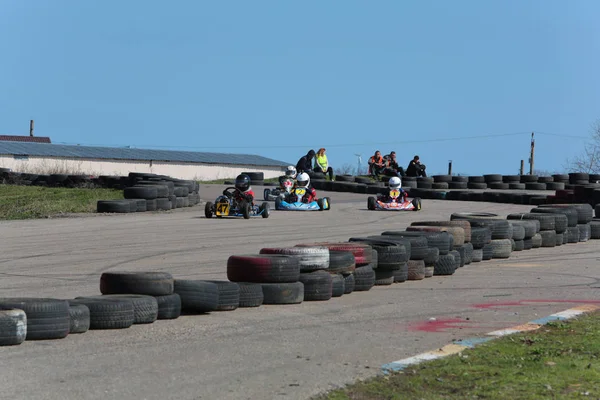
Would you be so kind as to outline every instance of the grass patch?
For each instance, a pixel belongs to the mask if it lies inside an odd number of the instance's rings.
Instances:
[[[522,334],[516,334],[488,342],[477,347],[446,358],[413,366],[399,373],[367,380],[312,398],[316,400],[382,400],[411,399],[545,399],[600,398],[600,313],[596,312],[565,322],[553,322],[535,331]]]
[[[0,185],[0,219],[9,220],[22,219],[43,218],[63,213],[74,213],[95,212],[97,200],[123,199],[123,191],[114,189],[62,188],[51,188],[34,186]]]

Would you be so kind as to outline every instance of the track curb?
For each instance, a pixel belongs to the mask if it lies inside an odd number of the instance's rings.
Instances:
[[[600,306],[592,304],[585,304],[583,305],[568,309],[545,317],[530,321],[524,324],[489,332],[480,337],[475,337],[467,339],[457,340],[440,348],[403,359],[384,364],[381,369],[384,374],[401,371],[412,365],[441,358],[461,352],[466,349],[472,348],[480,344],[511,334],[536,330],[550,322],[568,320],[578,316],[598,310],[600,310]]]

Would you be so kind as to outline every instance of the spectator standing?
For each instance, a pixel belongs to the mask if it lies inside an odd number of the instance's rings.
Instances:
[[[329,179],[333,182],[333,170],[331,166],[329,166],[325,148],[320,148],[317,152],[315,156],[314,169],[315,172],[321,172],[325,174],[329,174]]]
[[[421,176],[425,177],[427,176],[425,170],[426,166],[422,164],[421,165],[420,159],[418,155],[415,155],[413,159],[414,160],[411,160],[406,170],[406,176],[412,176],[416,177]]]
[[[313,171],[312,164],[312,160],[315,155],[315,151],[312,149],[308,151],[308,152],[305,156],[301,157],[297,163],[296,168],[298,174],[304,172],[308,173]]]

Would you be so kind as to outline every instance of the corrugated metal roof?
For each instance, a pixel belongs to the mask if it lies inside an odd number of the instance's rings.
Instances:
[[[24,136],[12,135],[0,135],[0,141],[8,141],[25,142],[48,143],[52,143],[49,137]]]
[[[84,146],[18,142],[0,142],[0,155],[23,155],[44,157],[56,157],[98,159],[134,160],[182,162],[217,164],[252,165],[267,166],[286,166],[290,164],[288,163],[256,155],[224,153],[180,151],[119,148]]]

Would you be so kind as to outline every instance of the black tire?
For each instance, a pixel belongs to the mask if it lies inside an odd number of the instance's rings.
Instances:
[[[355,259],[354,255],[350,252],[346,251],[333,251],[329,250],[329,266],[328,271],[331,273],[351,273],[355,270],[356,266]]]
[[[464,265],[469,265],[472,261],[472,259],[473,247],[471,243],[466,243],[463,245],[465,253],[464,254]]]
[[[332,295],[332,275],[326,271],[321,270],[307,273],[301,273],[299,279],[304,285],[304,301],[325,301],[331,299]]]
[[[134,308],[131,301],[114,299],[90,298],[78,298],[68,301],[70,305],[77,304],[83,304],[88,307],[90,314],[90,330],[119,329],[125,329],[131,327],[135,319]]]
[[[600,225],[599,220],[592,220],[590,223],[590,239],[600,239]]]
[[[14,309],[23,310],[26,315],[26,323],[27,323],[25,340],[62,339],[68,335],[70,326],[69,307],[68,302],[64,300],[45,298],[0,298],[0,309]]]
[[[267,188],[268,189],[264,189],[263,193],[263,197],[264,201],[269,201],[269,196],[271,192],[271,190]]]
[[[539,221],[535,220],[515,220],[513,218],[510,222],[513,227],[513,239],[515,235],[515,227],[518,226],[522,227],[524,231],[524,235],[523,238],[531,238],[538,231]],[[521,239],[515,238],[516,241]]]
[[[457,251],[459,255],[460,259],[459,267],[463,267],[466,263],[466,252],[464,244],[459,246],[455,246],[453,250]]]
[[[355,287],[355,281],[354,274],[352,273],[341,274],[344,278],[344,294],[349,294],[353,292]]]
[[[0,310],[0,346],[19,345],[25,341],[27,333],[27,317],[25,312],[20,309],[9,308]]]
[[[156,186],[134,186],[132,187],[126,187],[123,192],[124,198],[127,199],[143,199],[150,200],[158,198],[158,192]]]
[[[474,263],[481,262],[483,258],[483,250],[481,249],[474,249],[472,255],[472,263]]]
[[[487,244],[482,248],[483,254],[482,259],[483,261],[490,260],[493,258],[493,250],[491,242]]]
[[[95,296],[77,297],[76,299],[88,298],[119,301],[128,301],[132,304],[134,312],[134,324],[148,324],[156,321],[158,314],[158,304],[156,298],[150,295],[128,294],[108,294],[110,295]]]
[[[282,199],[279,197],[278,196],[275,200],[275,210],[280,210],[281,206]]]
[[[509,258],[512,251],[512,243],[510,239],[493,239],[490,244],[492,249],[492,258],[499,258],[503,259],[505,258]]]
[[[542,245],[542,238],[541,233],[538,232],[531,238],[532,242],[532,248],[540,248]]]
[[[100,278],[100,292],[103,294],[141,294],[145,295],[156,296],[172,294],[174,289],[174,281],[171,273],[161,272],[131,272],[124,271],[120,272],[103,272]]]
[[[181,299],[177,292],[169,295],[155,296],[157,303],[158,307],[158,311],[157,320],[176,319],[180,316],[181,312]]]
[[[405,263],[402,263],[399,269],[393,271],[394,275],[394,281],[395,283],[399,283],[404,282],[408,280],[408,266],[407,262],[403,262]]]
[[[368,266],[357,267],[354,272],[355,284],[354,291],[367,291],[371,289],[375,284],[375,272],[370,265],[366,265]]]
[[[131,212],[130,201],[126,200],[99,200],[97,203],[97,213],[127,213]]]
[[[455,266],[455,256],[451,253],[444,255],[440,255],[438,261],[434,265],[434,276],[441,275],[453,275],[456,269]]]
[[[420,235],[413,235],[412,232],[402,231],[386,231],[381,234],[382,237],[395,237],[407,239],[411,242],[410,260],[422,260],[425,258],[428,245],[428,241],[424,236]]]
[[[491,242],[492,238],[492,233],[490,227],[473,227],[471,230],[471,242],[474,249],[482,249],[486,244]]]
[[[304,298],[304,284],[301,282],[290,282],[286,283],[261,283],[264,299],[263,304],[277,304],[281,305],[286,304],[299,304],[303,302]]]
[[[227,264],[227,278],[233,282],[275,283],[290,283],[298,281],[300,273],[300,265],[298,259],[292,256],[273,254],[263,254],[261,255],[233,255],[229,257]]]
[[[242,308],[258,307],[262,305],[264,300],[263,290],[261,284],[257,283],[238,282],[239,288],[240,288],[239,307]]]
[[[556,246],[559,246],[563,245],[564,238],[564,234],[562,233],[556,233]]]
[[[251,210],[251,206],[249,203],[245,202],[241,202],[240,207],[241,212],[244,219],[248,219],[250,218]]]
[[[316,246],[312,247],[292,247],[270,248],[262,248],[259,252],[259,254],[275,254],[293,256],[297,258],[300,266],[300,272],[311,272],[316,270],[329,269],[330,263],[330,252],[328,248],[323,246]],[[353,255],[351,260],[354,260]]]
[[[455,269],[456,271],[459,267],[460,268],[462,262],[462,258],[460,254],[457,250],[453,250],[448,253],[451,254],[454,256],[454,263]]]
[[[345,280],[344,276],[338,273],[334,274],[332,274],[332,297],[340,297],[344,294],[345,288]]]
[[[578,221],[578,214],[575,208],[570,208],[566,207],[562,208],[546,207],[538,207],[531,209],[530,213],[557,213],[564,214],[567,218],[567,226],[572,227],[576,226]]]
[[[421,203],[421,199],[418,197],[417,197],[412,200],[412,203],[414,207],[414,211],[420,211],[421,209],[422,204]]]
[[[211,218],[213,215],[213,203],[211,202],[207,202],[205,205],[205,217],[207,218]]]
[[[82,304],[74,304],[69,306],[70,326],[69,330],[69,334],[73,334],[84,333],[88,331],[90,326],[90,313],[89,309],[86,305]]]
[[[367,206],[368,210],[375,210],[376,206],[376,198],[372,196],[369,196],[367,202]]]
[[[428,247],[427,250],[424,260],[426,266],[432,266],[438,261],[440,253],[439,248],[435,247]]]
[[[214,311],[218,308],[219,300],[219,294],[218,287],[215,283],[199,280],[182,280],[176,279],[174,282],[174,292],[180,295],[182,307],[182,311],[185,311],[195,313],[204,313]]]
[[[218,293],[218,304],[215,311],[229,311],[237,309],[239,307],[240,299],[240,287],[237,283],[229,281],[215,280],[207,281],[213,283],[217,285]]]
[[[270,215],[270,204],[266,202],[263,202],[260,208],[262,218],[268,218]]]
[[[394,271],[392,270],[379,269],[375,269],[375,286],[383,286],[390,285],[394,283]]]
[[[553,215],[538,213],[514,213],[508,215],[507,218],[509,220],[521,220],[534,219],[539,221],[540,225],[540,230],[555,230],[555,223],[556,219]]]
[[[164,211],[172,209],[171,208],[171,204],[168,198],[157,198],[156,201],[156,209],[159,210],[164,210]]]

